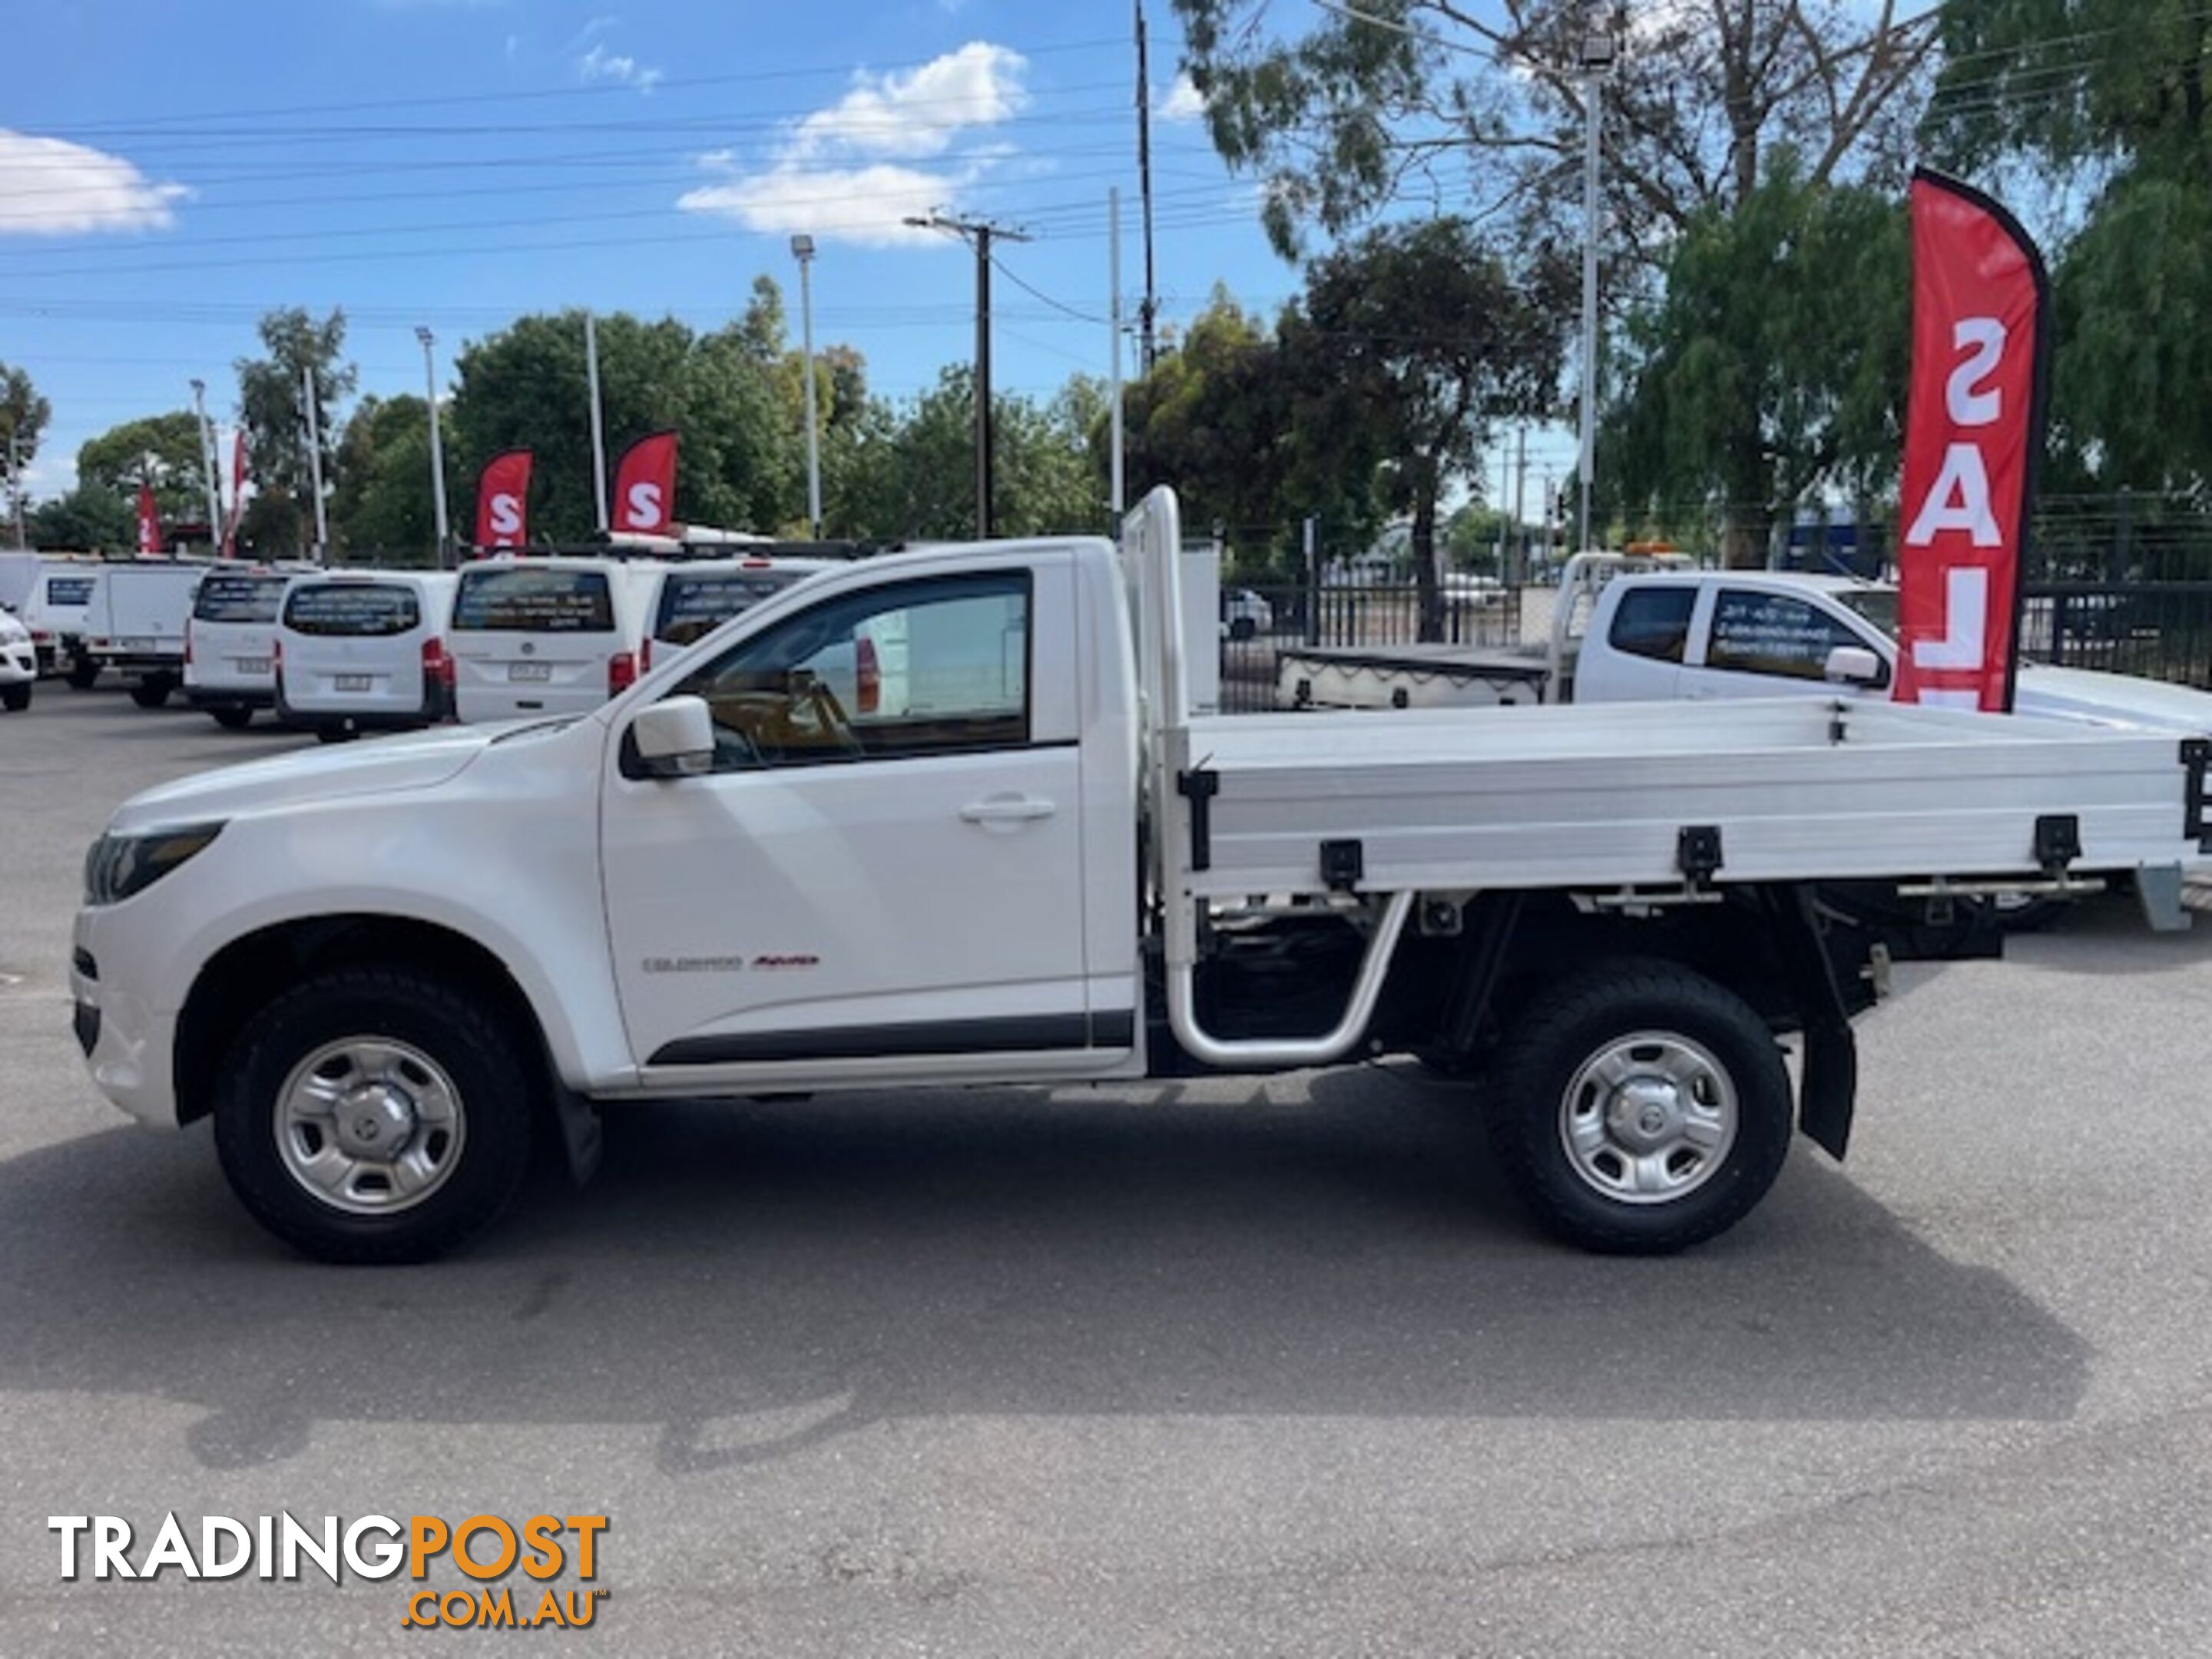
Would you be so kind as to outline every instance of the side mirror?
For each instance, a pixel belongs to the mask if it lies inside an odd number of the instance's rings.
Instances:
[[[1829,682],[1865,687],[1879,684],[1882,677],[1882,665],[1875,653],[1865,647],[1835,647],[1826,657],[1824,671],[1825,677]]]
[[[704,775],[711,770],[714,752],[714,726],[708,705],[702,697],[681,695],[652,704],[639,712],[629,728],[641,773],[648,778],[670,779]]]

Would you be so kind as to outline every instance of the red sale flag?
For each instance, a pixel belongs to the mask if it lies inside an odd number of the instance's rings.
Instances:
[[[534,455],[526,448],[499,453],[486,464],[479,477],[475,544],[481,548],[515,548],[526,544],[527,494]]]
[[[1914,264],[1912,359],[1899,515],[1899,657],[1893,696],[1899,702],[2009,711],[2016,669],[2022,567],[2045,428],[2050,295],[2040,253],[2014,218],[1987,195],[1924,168],[1917,172],[1910,191]]]
[[[137,550],[143,556],[158,556],[162,550],[162,540],[155,501],[150,482],[142,480],[138,489],[137,519]]]
[[[244,490],[246,479],[246,434],[242,426],[234,433],[232,477],[231,500],[228,515],[223,532],[223,557],[234,556],[238,530],[244,507]]]
[[[678,434],[672,430],[653,434],[633,443],[619,459],[616,472],[612,528],[617,532],[662,533],[672,526],[677,455]]]

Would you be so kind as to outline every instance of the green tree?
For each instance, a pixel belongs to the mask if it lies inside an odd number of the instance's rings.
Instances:
[[[595,319],[610,469],[627,444],[655,430],[674,428],[681,434],[674,516],[681,522],[769,531],[803,519],[805,501],[796,453],[803,434],[784,418],[775,382],[780,347],[763,358],[763,331],[744,322],[702,337],[672,318],[648,323],[624,313]],[[580,311],[525,316],[460,352],[453,411],[457,462],[469,480],[494,453],[518,447],[534,450],[532,535],[565,542],[586,538],[595,528],[587,375]]]
[[[362,398],[346,422],[336,457],[336,480],[328,512],[334,540],[347,551],[415,556],[426,564],[435,564],[437,548],[428,417],[423,398],[404,394],[386,398],[372,395]],[[451,453],[454,434],[449,410],[441,407],[441,437]],[[465,538],[469,527],[462,524],[459,532]],[[465,494],[454,505],[469,505]]]
[[[1599,477],[1613,507],[1632,521],[1668,530],[1717,518],[1729,563],[1763,565],[1772,525],[1796,504],[1823,489],[1861,493],[1886,487],[1898,466],[1909,352],[1910,251],[1905,215],[1894,196],[1864,187],[1822,185],[1803,178],[1785,152],[1765,183],[1732,216],[1715,211],[1695,222],[1669,252],[1663,295],[1631,317],[1623,389],[1607,419]]]
[[[69,494],[44,501],[28,514],[27,528],[32,545],[44,550],[129,550],[136,546],[136,526],[133,510],[109,489],[81,484]]]
[[[2203,389],[2212,382],[2212,272],[2206,262],[2212,190],[2212,13],[2196,0],[1951,0],[1942,17],[1947,64],[1922,125],[1931,152],[1952,168],[1977,171],[2023,162],[2086,204],[2079,230],[2054,260],[2053,475],[2095,489],[2131,485],[2190,492],[2212,480],[2212,440],[2203,418]]]
[[[1278,249],[1290,255],[1310,225],[1339,236],[1389,204],[1474,200],[1482,209],[1512,207],[1540,239],[1578,210],[1585,106],[1580,50],[1592,32],[1608,33],[1622,49],[1607,85],[1605,188],[1622,247],[1656,251],[1697,217],[1730,211],[1753,194],[1771,149],[1794,148],[1816,184],[1868,169],[1894,178],[1906,155],[1942,8],[1826,0],[1729,0],[1728,4],[1631,4],[1629,0],[1381,0],[1321,9],[1303,35],[1279,27],[1266,0],[1175,0],[1185,32],[1184,62],[1206,103],[1209,132],[1224,159],[1264,179],[1264,222]]]
[[[13,470],[4,472],[9,494],[4,506],[11,529],[21,492],[16,487],[22,472],[34,459],[52,410],[48,400],[38,393],[28,374],[23,369],[0,363],[0,469],[5,469],[12,452]]]
[[[289,307],[264,313],[258,327],[267,356],[237,360],[240,404],[258,493],[241,520],[240,537],[262,557],[289,556],[311,544],[313,530],[312,475],[307,420],[307,378],[312,370],[321,465],[326,483],[334,473],[338,428],[333,410],[355,390],[358,372],[343,358],[346,325],[340,309],[319,320],[301,307]]]
[[[1539,258],[1518,281],[1464,220],[1444,218],[1376,230],[1310,266],[1305,292],[1280,324],[1280,349],[1299,371],[1304,393],[1297,422],[1337,470],[1376,469],[1389,503],[1407,513],[1424,638],[1433,637],[1440,618],[1435,580],[1438,507],[1448,489],[1470,474],[1498,417],[1533,416],[1547,409],[1559,377],[1567,322],[1573,308],[1574,274],[1561,262]]]
[[[152,482],[158,508],[164,520],[204,520],[207,515],[204,458],[198,418],[191,410],[179,410],[125,422],[86,441],[78,450],[76,465],[79,486],[106,491],[134,507],[141,481]]]

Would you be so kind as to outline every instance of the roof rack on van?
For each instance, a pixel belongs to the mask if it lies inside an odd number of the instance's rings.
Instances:
[[[669,561],[804,558],[854,560],[905,550],[904,541],[822,540],[760,538],[741,540],[696,541],[675,538],[624,536],[601,540],[465,550],[464,562],[494,556],[611,558]]]

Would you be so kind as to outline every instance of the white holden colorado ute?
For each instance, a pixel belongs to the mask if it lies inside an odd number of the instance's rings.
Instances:
[[[306,1252],[338,1261],[430,1257],[491,1221],[518,1188],[534,1138],[554,1135],[580,1177],[596,1159],[599,1115],[635,1101],[938,1085],[1037,1085],[1322,1066],[1409,1052],[1466,1079],[1510,1179],[1542,1224],[1589,1249],[1667,1252],[1721,1232],[1768,1191],[1796,1129],[1840,1158],[1854,1109],[1853,1016],[1877,995],[1887,953],[1912,949],[1915,906],[1954,892],[2131,884],[2154,925],[2180,927],[2179,872],[2206,837],[2205,749],[2164,737],[1838,699],[1215,718],[1191,714],[1175,498],[1158,490],[1131,519],[1122,544],[1069,538],[945,547],[852,563],[769,597],[592,712],[258,762],[168,784],[126,802],[89,854],[72,963],[76,1031],[100,1091],[149,1124],[211,1120],[228,1179],[259,1220]],[[900,641],[897,671],[855,678],[861,640]]]

